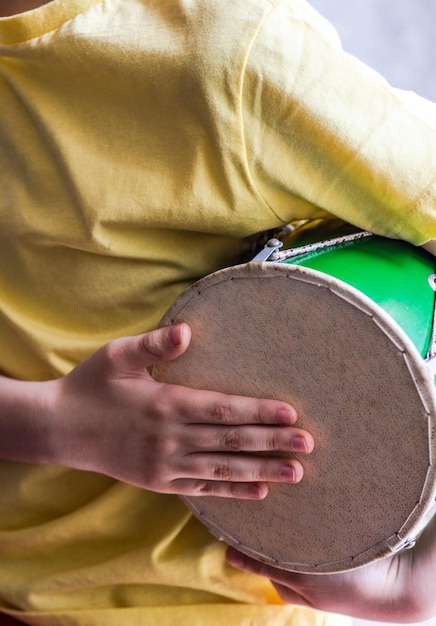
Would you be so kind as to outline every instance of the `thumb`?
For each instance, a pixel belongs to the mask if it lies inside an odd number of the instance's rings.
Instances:
[[[191,340],[191,331],[189,326],[185,322],[171,326],[163,327],[141,335],[115,340],[117,351],[117,356],[119,360],[124,362],[124,366],[131,370],[143,370],[157,364],[175,359],[185,352],[189,345]]]
[[[141,336],[141,346],[144,354],[149,360],[149,365],[154,365],[158,363],[173,360],[185,352],[189,345],[191,340],[191,330],[187,323],[180,323],[174,325],[157,329]]]

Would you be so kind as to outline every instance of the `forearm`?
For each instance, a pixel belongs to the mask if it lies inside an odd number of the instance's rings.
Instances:
[[[31,382],[14,380],[0,375],[0,458],[33,463],[49,463],[57,461],[53,444],[53,432],[47,400],[49,387],[53,384],[49,382]]]

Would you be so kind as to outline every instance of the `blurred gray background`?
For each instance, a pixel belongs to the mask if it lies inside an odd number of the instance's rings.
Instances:
[[[308,0],[321,14],[333,23],[340,35],[344,49],[353,54],[381,73],[395,87],[411,90],[431,100],[436,101],[436,0]]]
[[[395,87],[414,91],[420,95],[436,102],[436,0],[309,0],[310,4],[333,23],[339,33],[344,49],[353,54],[378,71]],[[358,620],[353,620],[354,626],[390,626]],[[436,618],[424,623],[428,626],[436,626]]]

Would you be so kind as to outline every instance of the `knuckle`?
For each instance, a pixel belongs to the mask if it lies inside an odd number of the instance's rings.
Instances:
[[[211,408],[211,416],[213,420],[217,423],[222,424],[231,424],[234,419],[234,412],[230,405],[226,403],[222,403],[216,404]]]
[[[174,438],[166,436],[167,437],[160,436],[157,434],[154,436],[149,438],[148,443],[147,441],[148,446],[158,458],[167,459],[174,457],[178,451],[178,446],[177,442]]]
[[[228,430],[224,433],[223,440],[224,448],[233,451],[241,451],[243,448],[243,438],[241,433],[238,429],[235,428]]]
[[[212,471],[213,479],[221,481],[230,481],[232,478],[232,472],[228,462],[224,461],[219,461],[213,466]]]
[[[151,332],[145,334],[141,336],[140,343],[141,348],[146,354],[150,354],[152,356],[159,357],[162,352],[162,340],[160,332]]]
[[[289,448],[289,444],[286,446],[283,445],[282,437],[279,435],[282,433],[277,432],[273,432],[270,436],[267,445],[267,449],[270,451],[280,451],[286,449],[286,447]]]
[[[100,365],[100,369],[103,371],[107,371],[113,368],[115,362],[119,360],[121,349],[119,340],[114,340],[101,347],[99,351]]]
[[[162,385],[159,390],[159,393],[154,394],[152,399],[153,403],[153,413],[156,419],[164,422],[168,421],[175,422],[179,415],[180,409],[178,409],[180,402],[180,390],[176,387],[172,385]],[[148,406],[147,408],[148,412],[150,409]]]
[[[142,409],[142,413],[145,421],[151,420],[153,425],[152,432],[158,433],[163,430],[164,424],[168,421],[171,416],[171,409],[166,397],[162,394],[156,394],[154,398],[150,398],[148,402],[144,402],[144,405]]]
[[[209,481],[203,480],[198,480],[193,484],[192,489],[192,495],[201,496],[209,495],[213,495],[215,492],[214,484]]]

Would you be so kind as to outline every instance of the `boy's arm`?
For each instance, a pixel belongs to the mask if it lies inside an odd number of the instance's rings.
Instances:
[[[73,468],[95,471],[152,491],[190,495],[213,495],[227,497],[263,499],[268,493],[267,482],[299,482],[303,474],[302,464],[295,459],[283,458],[282,451],[310,452],[314,446],[311,434],[295,427],[296,412],[284,402],[226,395],[155,382],[146,369],[157,363],[177,358],[188,348],[191,336],[189,326],[182,324],[141,335],[115,340],[102,348],[61,379],[45,382],[26,382],[0,377],[0,458],[25,462],[62,464]],[[258,451],[269,452],[268,457],[251,454]]]
[[[436,516],[424,531],[413,549],[404,550],[392,557],[377,561],[365,567],[344,573],[324,575],[300,574],[276,569],[244,556],[232,548],[228,552],[228,561],[233,566],[270,578],[283,600],[288,603],[306,606],[334,613],[343,614],[367,620],[393,622],[417,622],[436,616],[435,578],[436,574]]]
[[[273,212],[287,222],[302,216],[316,219],[335,216],[362,229],[384,236],[403,239],[415,244],[436,238],[436,191],[435,178],[436,104],[417,97],[409,97],[394,89],[377,73],[344,51],[323,20],[308,6],[303,9],[299,3],[281,2],[269,14],[250,49],[243,82],[242,104],[247,162],[254,185]]]

